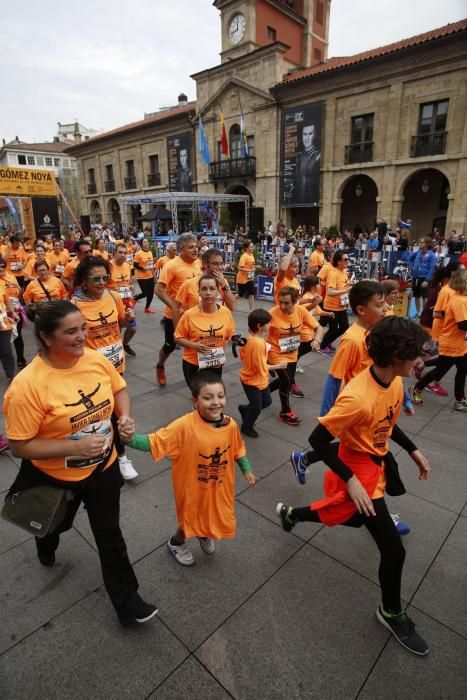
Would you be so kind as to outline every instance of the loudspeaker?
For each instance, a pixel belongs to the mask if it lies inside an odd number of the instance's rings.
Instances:
[[[264,208],[256,207],[249,207],[249,238],[255,243],[257,242],[258,234],[260,230],[264,227]]]
[[[81,215],[80,218],[80,226],[84,234],[87,235],[90,233],[91,229],[91,225],[90,216],[88,215]]]

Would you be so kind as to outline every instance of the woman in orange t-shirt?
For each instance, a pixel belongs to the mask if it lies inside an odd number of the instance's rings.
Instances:
[[[349,306],[349,300],[348,295],[352,285],[349,282],[347,271],[349,259],[347,252],[339,250],[334,253],[332,260],[332,268],[327,275],[326,284],[326,295],[324,300],[323,307],[326,311],[334,313],[334,317],[329,319],[329,327],[323,339],[321,353],[329,355],[335,351],[331,344],[348,329],[349,325],[347,310]]]
[[[299,262],[298,258],[295,254],[295,246],[290,244],[288,253],[284,256],[280,262],[276,276],[274,279],[274,303],[277,307],[279,303],[279,294],[282,288],[287,287],[291,287],[296,289],[300,297],[301,293],[301,285],[298,278],[299,270]]]
[[[6,376],[9,383],[12,381],[15,374],[15,363],[11,347],[11,340],[12,324],[11,320],[18,321],[18,316],[14,310],[9,297],[6,293],[4,288],[0,288],[0,359]],[[0,434],[0,444],[3,439]]]
[[[193,379],[200,370],[209,369],[222,376],[222,369],[226,361],[225,346],[234,333],[235,325],[232,314],[228,308],[217,304],[218,287],[216,277],[209,273],[205,273],[199,279],[199,290],[200,304],[183,313],[175,330],[175,341],[184,348],[183,359],[183,371],[186,382],[190,390]]]
[[[443,326],[439,340],[439,356],[436,362],[436,367],[420,379],[412,389],[412,400],[417,406],[423,403],[421,396],[422,390],[434,381],[439,382],[452,366],[456,366],[454,390],[455,397],[454,410],[463,412],[467,412],[467,401],[465,395],[465,385],[467,370],[467,270],[461,268],[452,275],[449,284],[454,293],[451,297],[447,306]]]
[[[133,264],[136,271],[136,278],[142,293],[135,295],[135,301],[145,298],[145,313],[156,313],[150,308],[154,295],[155,282],[154,269],[154,263],[153,254],[150,248],[149,242],[146,238],[141,243],[141,249],[134,254]]]
[[[254,244],[250,241],[246,240],[243,246],[244,253],[239,257],[238,270],[236,278],[237,288],[237,297],[242,298],[246,296],[248,299],[250,311],[253,310],[255,294],[255,268],[256,262],[253,254],[254,248]]]
[[[37,260],[34,265],[34,273],[38,278],[30,281],[23,294],[23,299],[26,304],[37,303],[59,299],[66,299],[68,294],[63,284],[60,280],[50,273],[49,266],[45,260]]]
[[[121,483],[110,416],[114,410],[123,426],[131,420],[131,405],[125,382],[110,364],[98,353],[85,347],[87,331],[86,322],[79,310],[70,301],[53,301],[41,304],[35,319],[35,334],[42,348],[30,365],[17,376],[5,396],[4,407],[7,434],[13,454],[22,459],[20,470],[9,493],[44,485],[68,490],[70,496],[63,520],[52,533],[36,540],[38,559],[43,566],[53,567],[61,533],[71,528],[80,504],[84,503],[99,554],[105,586],[121,623],[143,622],[156,614],[156,607],[144,602],[137,593],[138,583],[129,560],[119,521],[119,507]]]
[[[278,419],[287,424],[296,426],[302,421],[290,407],[289,394],[294,382],[298,352],[300,345],[300,338],[305,328],[311,329],[313,335],[318,324],[305,308],[297,304],[298,298],[298,291],[291,287],[284,287],[279,293],[279,305],[270,310],[271,320],[267,341],[270,345],[268,356],[269,363],[273,365],[287,361],[287,368],[276,370],[277,377],[269,386],[271,392],[278,389],[281,403],[281,409]],[[318,350],[318,342],[312,349]]]
[[[37,278],[35,267],[36,262],[47,262],[47,256],[45,247],[41,244],[37,244],[35,248],[34,252],[30,254],[24,269],[24,274],[25,280],[29,281]]]
[[[105,240],[103,239],[98,239],[96,242],[96,249],[91,253],[95,257],[100,257],[107,261],[109,261],[109,254],[106,249],[105,246]]]
[[[13,342],[15,349],[18,369],[22,369],[28,364],[24,355],[24,341],[22,335],[22,331],[23,323],[20,311],[21,305],[20,303],[21,289],[16,276],[7,271],[7,263],[5,259],[0,256],[0,292],[2,292],[7,296],[11,303],[13,310],[17,316],[17,325],[16,323],[17,336]]]

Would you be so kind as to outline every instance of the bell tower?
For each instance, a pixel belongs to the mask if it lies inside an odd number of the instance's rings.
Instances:
[[[290,47],[285,55],[285,59],[291,63],[291,67],[306,67],[324,62],[327,58],[329,23],[331,0],[214,0],[213,4],[221,13],[222,48],[221,54],[222,64],[272,43],[280,42]]]

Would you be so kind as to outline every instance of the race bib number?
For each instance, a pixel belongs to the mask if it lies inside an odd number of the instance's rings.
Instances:
[[[349,303],[349,298],[348,294],[345,294],[340,296],[340,306],[345,308],[348,307]]]
[[[294,335],[286,337],[279,339],[279,347],[281,353],[288,353],[295,352],[299,349],[300,343],[300,336]]]
[[[106,357],[113,365],[117,370],[123,366],[124,362],[124,352],[122,342],[118,342],[114,344],[98,348],[98,351]]]
[[[64,272],[64,266],[59,264],[56,264],[55,267],[55,272],[61,274]]]
[[[9,326],[7,322],[7,313],[0,310],[0,328],[3,330],[8,330]]]
[[[94,466],[98,466],[105,462],[111,451],[113,434],[110,419],[104,419],[104,420],[89,424],[72,434],[69,438],[71,440],[79,440],[93,435],[104,436],[105,440],[103,451],[100,456],[80,459],[75,457],[66,457],[64,466],[66,469],[75,468],[85,468]]]
[[[16,271],[20,271],[22,268],[22,263],[18,261],[12,261],[10,265],[11,269],[12,272]]]
[[[127,287],[119,287],[118,290],[119,294],[121,295],[122,299],[128,299],[132,298],[132,292],[131,288]]]
[[[130,253],[126,255],[126,262],[131,266],[133,265],[133,261],[134,255]]]
[[[155,264],[151,261],[144,266],[144,268],[146,271],[150,271],[153,270],[154,265]]]
[[[20,303],[18,298],[14,297],[10,297],[10,301],[12,305],[12,307],[15,312],[19,311],[19,309]]]
[[[254,270],[250,270],[252,271],[248,271],[247,275],[247,279],[250,281],[253,281],[255,277],[255,273]]]
[[[206,369],[216,367],[220,367],[226,364],[226,358],[224,348],[213,348],[207,353],[198,353],[198,361],[199,369]]]

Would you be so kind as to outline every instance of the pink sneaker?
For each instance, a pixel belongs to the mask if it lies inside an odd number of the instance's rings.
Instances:
[[[0,453],[5,451],[9,449],[9,446],[8,442],[4,439],[2,435],[0,433]]]
[[[429,384],[426,386],[426,390],[439,396],[445,397],[449,395],[448,392],[444,388],[439,385],[433,384]]]

